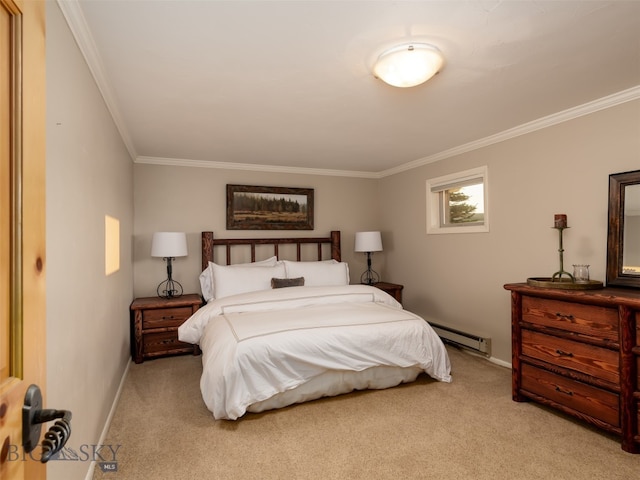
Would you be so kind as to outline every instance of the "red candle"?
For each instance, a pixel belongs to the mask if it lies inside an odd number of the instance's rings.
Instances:
[[[555,214],[554,217],[554,227],[557,228],[567,228],[567,215],[565,214]]]

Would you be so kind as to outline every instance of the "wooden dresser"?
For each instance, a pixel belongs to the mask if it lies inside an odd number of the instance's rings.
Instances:
[[[147,297],[135,299],[131,305],[131,352],[135,363],[140,363],[147,358],[183,353],[192,353],[196,355],[200,353],[199,346],[178,341],[177,331],[179,326],[198,310],[202,303],[202,298],[197,294],[187,294],[179,297],[166,299],[158,297]]]
[[[504,285],[511,293],[512,307],[512,394],[515,401],[533,400],[559,410],[621,437],[622,450],[640,454],[640,291],[616,288],[605,288],[594,290],[566,290],[535,287],[522,283]]]

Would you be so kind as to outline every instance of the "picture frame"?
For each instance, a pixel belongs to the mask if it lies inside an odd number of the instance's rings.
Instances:
[[[239,185],[227,184],[227,190],[226,221],[228,230],[314,230],[314,189],[306,188]]]

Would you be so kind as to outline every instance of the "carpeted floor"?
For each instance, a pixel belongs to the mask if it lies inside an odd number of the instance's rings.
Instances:
[[[640,456],[623,452],[617,439],[534,404],[512,402],[510,389],[511,371],[465,352],[450,348],[453,382],[449,384],[436,382],[423,375],[414,383],[380,391],[366,391],[320,400],[260,414],[248,414],[237,421],[215,421],[200,398],[199,381],[201,370],[201,357],[186,356],[158,359],[131,367],[105,444],[121,445],[117,453],[117,472],[104,472],[96,465],[94,480],[295,479],[510,479],[640,479]]]

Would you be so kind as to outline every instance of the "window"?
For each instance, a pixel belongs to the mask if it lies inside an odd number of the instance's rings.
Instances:
[[[427,198],[427,234],[489,232],[487,183],[488,175],[487,166],[427,180],[426,184]]]

